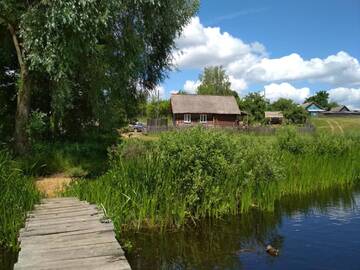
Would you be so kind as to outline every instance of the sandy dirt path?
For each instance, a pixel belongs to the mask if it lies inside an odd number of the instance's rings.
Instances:
[[[72,178],[64,174],[55,174],[50,176],[38,178],[36,182],[36,185],[40,192],[42,192],[46,197],[51,198],[57,197],[58,193],[63,190],[64,186],[68,185],[72,180]]]

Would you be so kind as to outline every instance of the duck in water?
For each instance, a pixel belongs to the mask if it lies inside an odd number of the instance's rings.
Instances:
[[[266,252],[272,256],[278,256],[279,254],[279,250],[275,248],[270,245],[267,245],[266,248]]]

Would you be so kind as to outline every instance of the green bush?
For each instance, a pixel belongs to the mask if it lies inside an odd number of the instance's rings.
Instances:
[[[308,149],[310,143],[311,143],[308,137],[300,135],[296,128],[297,127],[287,126],[289,127],[284,127],[278,130],[277,135],[277,142],[280,149],[294,154],[298,154],[305,153]]]
[[[17,249],[17,239],[18,233],[24,222],[26,216],[26,212],[32,209],[33,205],[39,201],[40,196],[34,185],[32,180],[22,175],[21,171],[15,167],[15,163],[11,161],[9,156],[5,151],[0,151],[0,227],[0,246],[4,246],[13,249]]]

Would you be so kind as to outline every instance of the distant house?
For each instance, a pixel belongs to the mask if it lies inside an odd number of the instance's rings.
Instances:
[[[335,107],[333,108],[329,111],[323,112],[322,115],[327,116],[340,116],[338,117],[345,116],[360,116],[360,112],[355,110],[350,110],[347,106],[343,105],[341,106]]]
[[[344,105],[340,106],[332,108],[331,108],[330,112],[350,112],[350,109],[349,109]]]
[[[282,124],[284,120],[284,117],[282,112],[280,111],[265,111],[265,119],[266,119],[268,123],[273,124]]]
[[[245,112],[241,112],[236,101],[235,97],[231,96],[194,95],[183,95],[175,94],[170,97],[171,103],[171,110],[172,110],[174,126],[182,126],[197,125],[199,124],[209,126],[229,126],[227,127],[237,126],[242,116],[247,114]]]
[[[310,115],[315,116],[316,116],[320,113],[322,113],[326,111],[317,104],[318,103],[312,102],[303,103],[303,104],[299,106],[303,107],[306,111],[308,111]]]

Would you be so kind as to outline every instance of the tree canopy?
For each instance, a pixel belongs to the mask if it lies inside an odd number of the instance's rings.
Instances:
[[[226,72],[222,66],[214,66],[212,67],[206,67],[200,77],[201,84],[197,87],[197,94],[204,95],[232,95],[237,96],[237,93],[231,89],[231,84],[228,76]]]
[[[99,129],[112,129],[136,114],[139,102],[144,100],[148,91],[152,90],[164,77],[167,70],[171,69],[171,57],[175,39],[197,10],[198,0],[138,0],[134,1],[124,0],[99,0],[33,1],[3,0],[0,4],[0,34],[7,34],[7,43],[0,43],[2,53],[4,49],[16,58],[15,65],[10,68],[15,71],[16,76],[12,78],[4,73],[5,64],[1,63],[2,76],[6,76],[13,86],[19,77],[17,87],[11,90],[17,98],[16,109],[15,139],[19,148],[24,148],[26,141],[26,131],[31,111],[39,110],[45,113],[53,134],[74,134],[95,126]],[[12,103],[1,98],[0,102]],[[10,40],[12,47],[8,46]],[[0,87],[5,87],[1,82]]]
[[[339,105],[335,102],[329,102],[329,93],[326,91],[319,91],[314,95],[309,97],[304,101],[307,102],[314,102],[316,103],[323,108],[327,110],[337,106]]]

